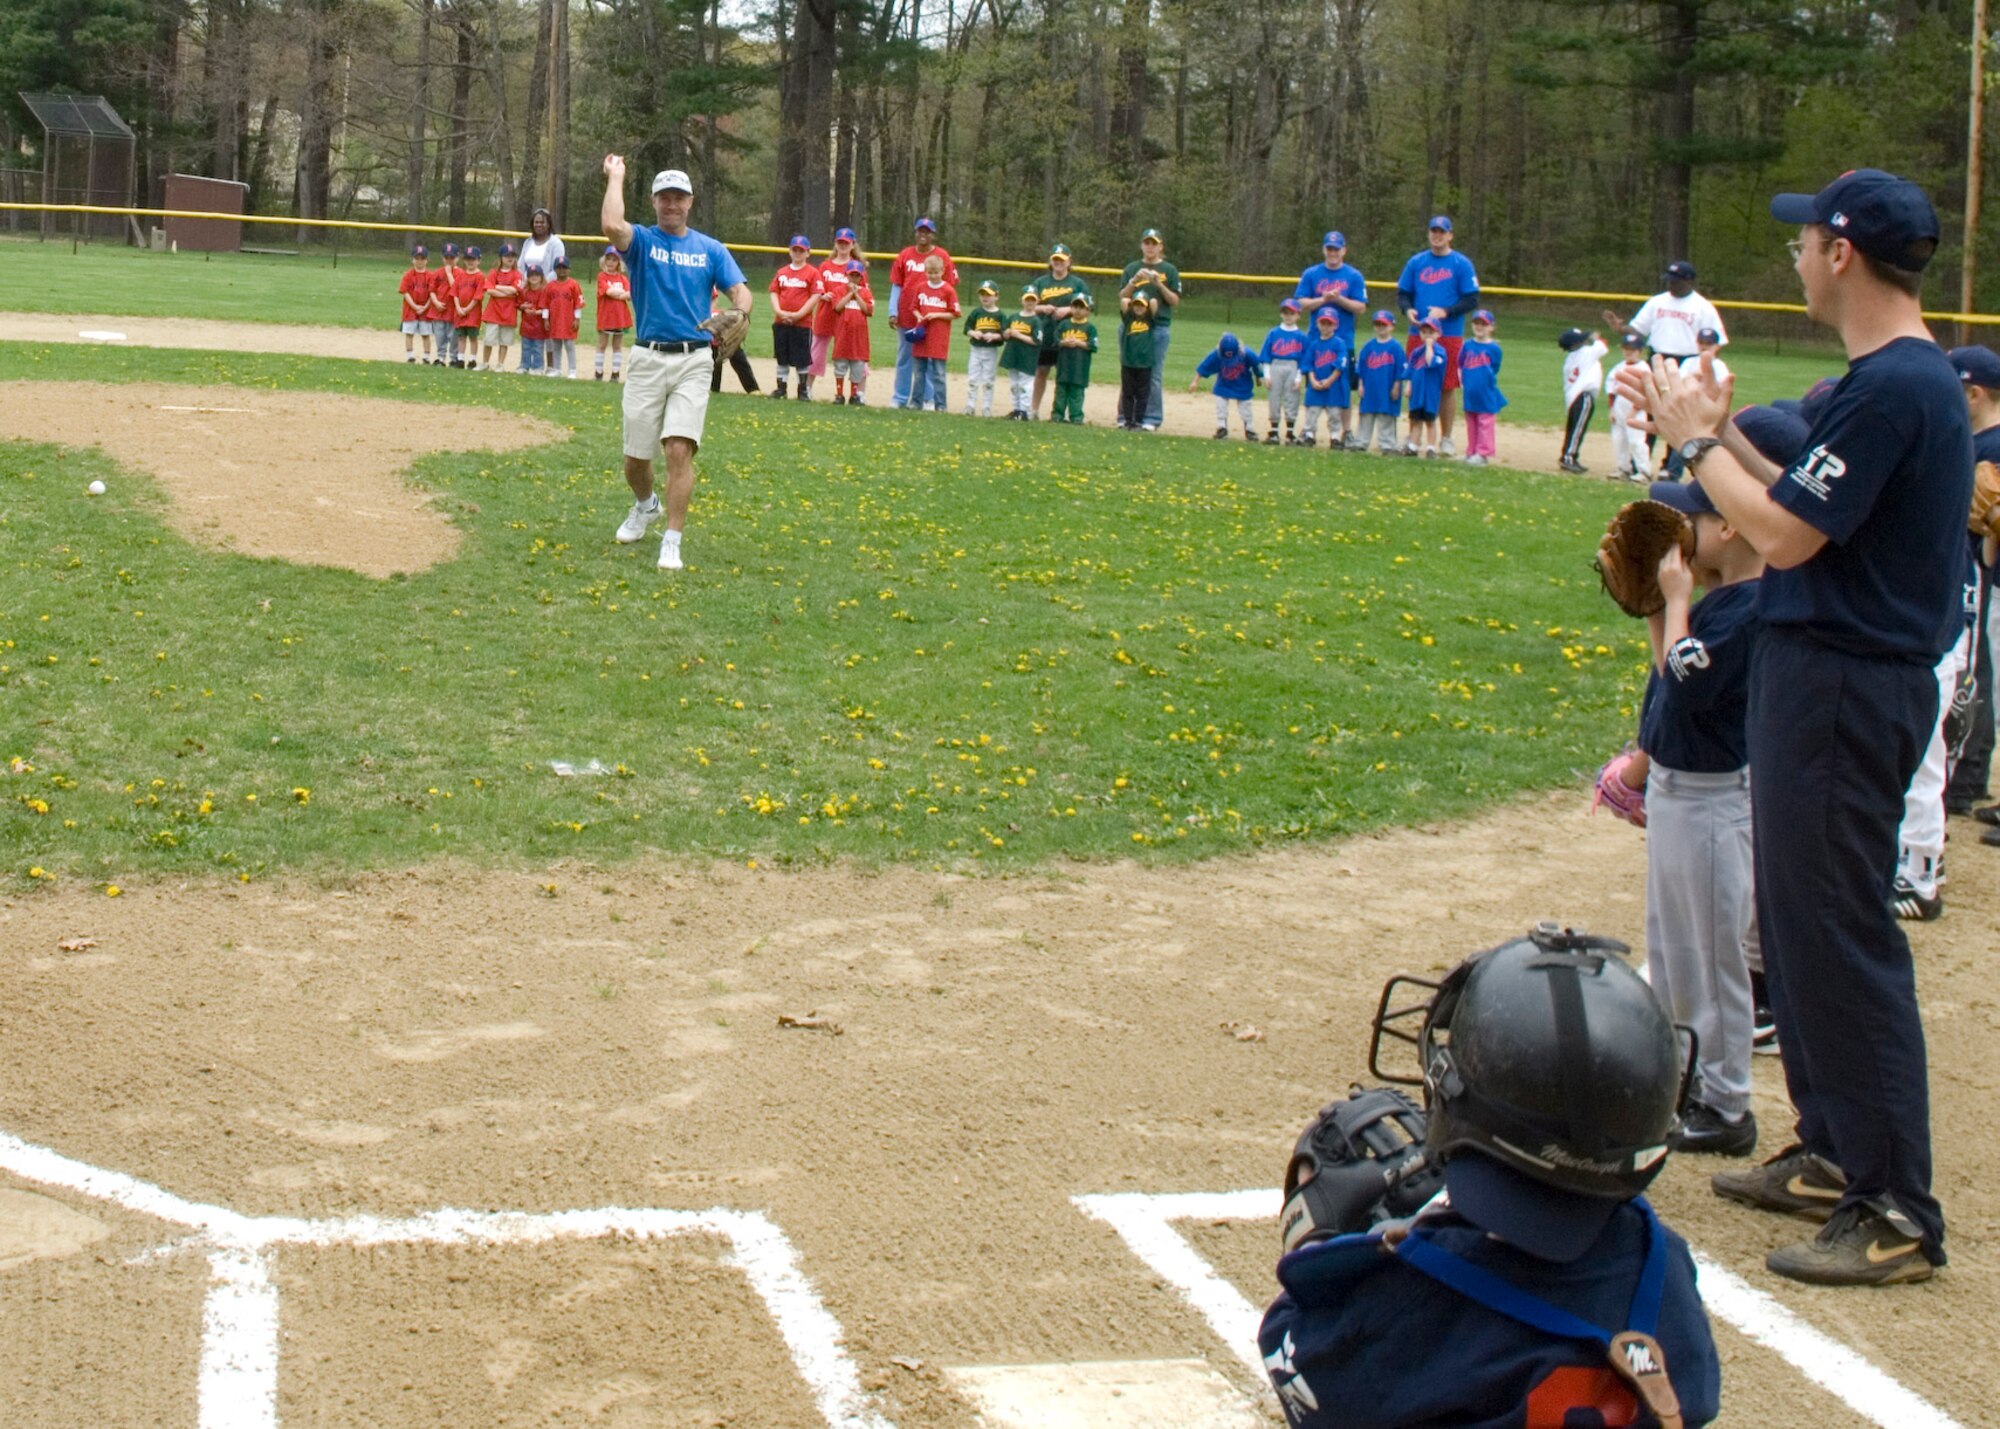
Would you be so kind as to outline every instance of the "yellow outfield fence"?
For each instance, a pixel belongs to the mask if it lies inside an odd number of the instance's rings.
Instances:
[[[268,225],[280,227],[403,234],[413,232],[439,235],[520,239],[526,236],[519,230],[371,221],[221,213],[207,211],[66,204],[0,203],[0,211],[183,219]],[[1572,301],[1644,303],[1652,294],[1491,286],[1481,286],[1482,295]],[[1294,286],[1298,276],[1181,270],[1184,280]],[[1718,309],[1781,314],[1805,315],[1803,304],[1710,298]],[[954,262],[977,268],[1001,268],[1037,272],[1045,270],[1047,262],[953,255]],[[2000,315],[1925,311],[1926,320],[1986,326],[2000,325]],[[754,243],[730,243],[732,251],[779,255],[789,252],[785,247]],[[1124,269],[1074,264],[1071,270],[1085,275],[1121,277]],[[603,241],[602,233],[557,234],[566,244],[595,245]],[[1393,294],[1394,282],[1374,280],[1367,287]],[[891,259],[896,253],[862,250],[864,258]],[[830,254],[830,249],[814,249],[814,254]]]

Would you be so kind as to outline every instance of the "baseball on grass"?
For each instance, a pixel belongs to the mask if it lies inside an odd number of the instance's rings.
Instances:
[[[104,482],[100,479],[90,482],[87,489],[90,495],[94,496],[104,494],[106,487]]]

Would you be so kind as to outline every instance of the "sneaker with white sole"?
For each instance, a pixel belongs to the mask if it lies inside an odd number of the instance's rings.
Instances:
[[[1899,919],[1909,921],[1934,921],[1944,912],[1944,901],[1934,888],[1928,893],[1904,876],[1898,873],[1893,882],[1890,903],[1895,916]]]
[[[657,493],[647,501],[635,501],[625,519],[616,532],[616,542],[623,544],[635,543],[644,538],[651,523],[659,519],[663,512]]]
[[[1454,444],[1451,438],[1445,437],[1440,440],[1438,448],[1438,455],[1444,458],[1452,458],[1455,454]]]
[[[680,570],[685,567],[681,557],[681,533],[670,530],[663,535],[657,566],[660,570]]]

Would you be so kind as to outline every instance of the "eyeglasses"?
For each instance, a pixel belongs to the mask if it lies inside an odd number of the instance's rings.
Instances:
[[[1796,238],[1786,241],[1786,247],[1795,263],[1807,248],[1807,240],[1802,238]],[[1825,240],[1818,242],[1815,246],[1817,250],[1824,250],[1831,247],[1832,242],[1839,240]]]

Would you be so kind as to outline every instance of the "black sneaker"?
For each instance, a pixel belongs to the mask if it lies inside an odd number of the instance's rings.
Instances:
[[[1912,883],[1899,874],[1892,884],[1891,908],[1897,918],[1909,921],[1933,921],[1940,917],[1944,910],[1943,898],[1935,892],[1926,896]]]
[[[1989,804],[1972,808],[1970,812],[1972,818],[1981,823],[1991,826],[2000,827],[2000,804]]]
[[[1565,458],[1559,464],[1560,470],[1572,474],[1587,474],[1589,469],[1580,462]]]
[[[787,396],[787,384],[783,382],[778,382],[770,395],[770,399],[775,400],[784,400]]]
[[[1758,1166],[1739,1171],[1718,1172],[1710,1180],[1715,1195],[1758,1209],[1823,1221],[1831,1216],[1845,1190],[1846,1178],[1839,1168],[1796,1143]]]
[[[1274,428],[1269,431],[1264,439],[1264,444],[1271,445],[1277,445],[1281,441],[1277,430]]]
[[[1924,1255],[1915,1223],[1884,1201],[1874,1200],[1840,1208],[1812,1240],[1773,1251],[1767,1256],[1766,1267],[1776,1275],[1811,1284],[1827,1286],[1879,1286],[1928,1280],[1935,1274],[1935,1265]]]
[[[1670,1139],[1670,1149],[1675,1151],[1738,1157],[1750,1155],[1757,1143],[1757,1128],[1754,1115],[1746,1111],[1741,1118],[1731,1121],[1717,1110],[1703,1103],[1693,1102],[1683,1120],[1681,1130]]]
[[[1764,974],[1752,970],[1751,979],[1753,1010],[1753,1053],[1757,1055],[1777,1055],[1779,1050],[1774,1014],[1771,1009]]]
[[[2000,847],[2000,826],[1983,831],[1980,840],[1983,845]]]
[[[1215,431],[1213,435],[1215,439],[1226,439],[1228,435],[1227,427],[1218,427]],[[1250,439],[1255,440],[1254,436]]]

